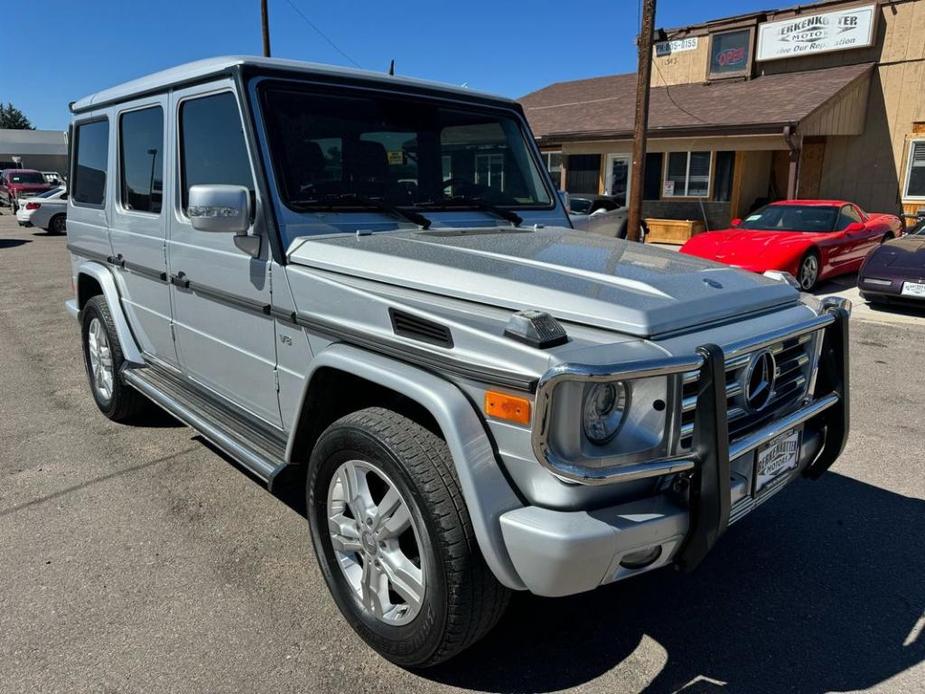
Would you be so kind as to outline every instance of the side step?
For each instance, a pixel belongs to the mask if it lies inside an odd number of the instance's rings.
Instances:
[[[271,484],[273,479],[286,465],[284,458],[286,442],[283,432],[273,430],[226,406],[167,370],[156,366],[149,365],[144,367],[124,368],[122,374],[126,382],[173,416],[192,428],[222,451],[266,483]]]

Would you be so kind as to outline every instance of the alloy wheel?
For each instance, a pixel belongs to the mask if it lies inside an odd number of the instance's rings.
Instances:
[[[423,604],[426,587],[426,578],[422,561],[420,535],[409,506],[390,478],[380,469],[369,461],[350,460],[339,466],[330,480],[327,497],[328,531],[339,566],[356,599],[364,611],[379,620],[393,626],[405,625],[416,617]]]
[[[800,272],[799,281],[802,289],[809,291],[815,285],[818,274],[818,261],[815,255],[808,255],[803,261],[800,268]]]
[[[112,356],[108,337],[102,323],[98,318],[94,317],[91,321],[88,329],[87,338],[88,353],[90,362],[92,386],[101,399],[108,402],[112,397],[113,392],[114,376]]]

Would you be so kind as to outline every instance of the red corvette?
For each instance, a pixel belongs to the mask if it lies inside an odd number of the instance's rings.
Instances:
[[[902,235],[903,224],[897,216],[889,214],[868,214],[852,203],[833,200],[790,200],[772,203],[754,212],[743,220],[733,220],[731,229],[704,233],[693,237],[681,248],[681,252],[762,273],[769,270],[784,270],[795,276],[804,290],[810,290],[822,279],[857,271],[870,251],[884,241]]]

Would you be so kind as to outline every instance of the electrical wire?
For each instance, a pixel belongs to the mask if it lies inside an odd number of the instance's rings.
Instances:
[[[286,0],[287,4],[319,35],[335,50],[348,61],[358,68],[362,68],[362,66],[334,43],[321,29],[300,10],[298,6],[294,4],[293,0]]]
[[[664,85],[666,95],[669,100],[675,107],[701,124],[710,125],[714,124],[709,121],[704,120],[695,114],[689,111],[676,102],[671,94],[670,87],[662,74],[657,62],[654,57],[650,57],[651,61]]]

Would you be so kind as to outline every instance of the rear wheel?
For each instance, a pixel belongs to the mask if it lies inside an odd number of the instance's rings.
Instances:
[[[818,252],[814,250],[809,250],[800,261],[797,280],[804,291],[810,291],[816,287],[819,278],[820,260]]]
[[[100,411],[109,419],[119,422],[125,422],[140,413],[147,405],[148,401],[138,392],[123,382],[120,373],[124,360],[108,306],[104,298],[98,295],[88,300],[81,312],[83,350],[86,369],[92,395]]]
[[[405,667],[427,667],[451,658],[487,633],[501,617],[510,593],[495,580],[479,551],[445,441],[412,420],[383,408],[370,408],[342,417],[322,434],[312,452],[307,479],[307,506],[313,544],[323,575],[341,612],[359,635],[385,658]]]
[[[66,214],[58,214],[51,218],[48,228],[48,232],[52,234],[62,234],[66,233]]]

